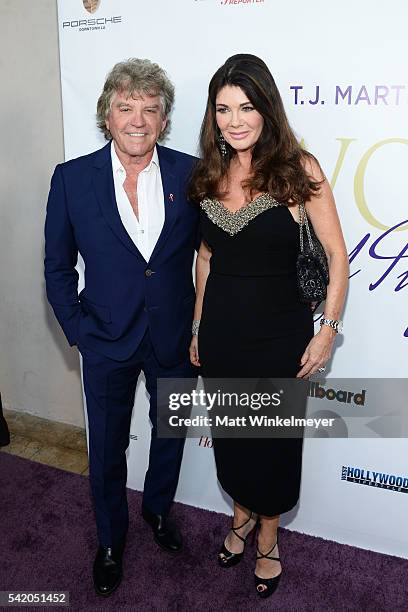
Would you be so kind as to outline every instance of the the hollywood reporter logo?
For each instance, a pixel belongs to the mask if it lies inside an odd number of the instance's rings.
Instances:
[[[341,471],[341,480],[357,484],[369,486],[399,492],[408,493],[408,476],[389,474],[363,468],[350,466],[342,466]]]
[[[208,436],[201,435],[198,442],[198,446],[205,448],[212,448],[213,446],[213,439]]]

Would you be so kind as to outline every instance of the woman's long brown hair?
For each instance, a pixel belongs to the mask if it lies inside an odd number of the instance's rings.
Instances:
[[[277,86],[266,64],[258,57],[248,54],[238,54],[229,58],[216,72],[210,81],[207,105],[200,133],[200,159],[191,178],[188,191],[189,199],[198,202],[205,197],[221,198],[225,194],[230,162],[237,152],[226,142],[227,153],[223,156],[218,145],[219,131],[216,121],[216,96],[225,85],[238,86],[243,90],[251,103],[264,119],[264,126],[252,154],[252,174],[243,185],[250,195],[261,192],[268,192],[281,203],[306,201],[317,192],[322,181],[313,180],[307,173],[304,166],[305,157],[315,159],[312,155],[301,148],[289,124]]]

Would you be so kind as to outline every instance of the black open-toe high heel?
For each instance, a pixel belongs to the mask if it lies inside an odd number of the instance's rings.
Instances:
[[[258,577],[256,574],[254,575],[256,591],[261,598],[266,598],[273,594],[276,590],[278,586],[281,577],[282,571],[280,574],[272,578],[267,578],[267,579]],[[274,549],[276,548],[278,541],[276,541],[275,545],[265,554],[261,553],[257,546],[257,560],[264,558],[277,561],[281,561],[279,557],[270,556]],[[260,586],[267,587],[262,589],[259,589]]]
[[[251,511],[249,518],[241,525],[238,527],[232,527],[231,529],[234,533],[236,537],[242,541],[244,545],[244,550],[240,553],[233,553],[226,548],[225,544],[224,542],[222,546],[218,556],[218,562],[221,567],[232,567],[238,564],[241,560],[244,554],[246,538],[249,534],[244,538],[236,532],[249,523],[252,518],[254,513]],[[258,523],[256,522],[252,530],[253,537],[255,536],[256,528]]]

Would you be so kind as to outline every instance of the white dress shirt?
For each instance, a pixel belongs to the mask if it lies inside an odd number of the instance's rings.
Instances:
[[[144,258],[148,262],[164,225],[165,214],[164,207],[164,198],[158,154],[155,146],[153,156],[148,166],[139,173],[137,183],[137,193],[139,220],[135,215],[123,185],[126,178],[126,172],[117,155],[113,140],[111,146],[111,155],[116,201],[121,221],[132,240]]]

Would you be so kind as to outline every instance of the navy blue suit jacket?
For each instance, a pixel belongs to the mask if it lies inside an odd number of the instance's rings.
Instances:
[[[45,231],[45,272],[47,297],[70,344],[78,344],[118,361],[128,359],[136,350],[148,327],[157,359],[163,366],[172,366],[186,358],[190,339],[195,296],[192,274],[193,257],[198,235],[198,209],[186,199],[186,184],[195,161],[194,157],[157,145],[164,194],[165,218],[163,229],[149,261],[145,261],[123,226],[116,204],[109,143],[98,151],[58,165],[53,174],[47,208]],[[85,262],[85,288],[78,296],[78,275],[75,268],[79,251]]]

